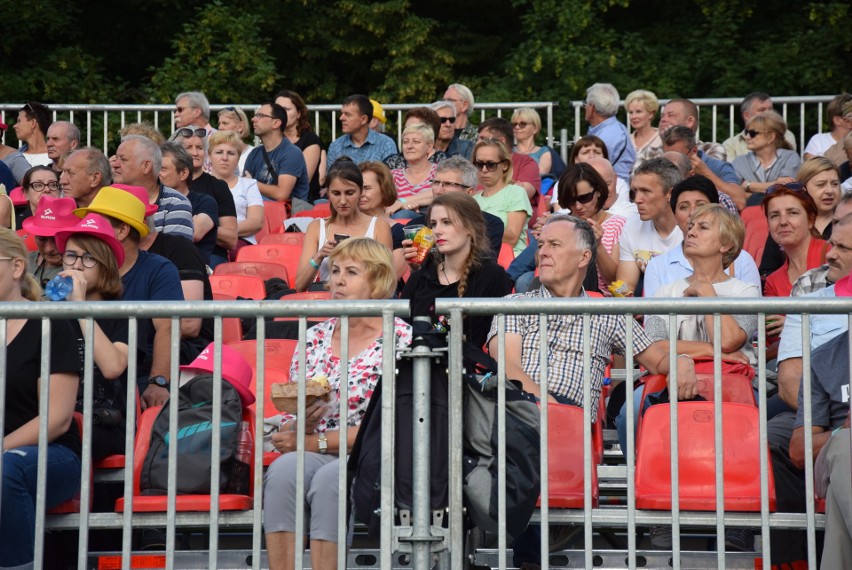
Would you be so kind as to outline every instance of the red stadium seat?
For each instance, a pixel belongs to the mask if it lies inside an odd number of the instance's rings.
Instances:
[[[269,234],[259,241],[259,244],[263,245],[274,244],[285,244],[302,245],[304,242],[305,234],[300,232],[285,232],[279,233]]]
[[[236,317],[232,317],[230,318],[222,318],[222,341],[224,344],[228,344],[241,341],[243,336],[241,319]]]
[[[724,455],[724,507],[726,511],[760,511],[760,495],[759,458],[761,453],[766,454],[769,468],[769,509],[775,511],[776,501],[773,475],[767,449],[759,449],[759,412],[753,405],[726,402],[722,404]],[[714,438],[714,402],[678,402],[679,502],[680,508],[685,510],[714,511],[716,507],[715,491],[716,453]],[[659,404],[646,410],[637,443],[635,488],[636,492],[636,507],[640,509],[670,510],[672,505],[671,494],[670,404]]]
[[[218,264],[214,270],[213,275],[246,275],[260,278],[265,281],[277,277],[289,282],[287,270],[281,264],[256,261],[248,261],[246,262],[233,262]]]
[[[264,200],[264,215],[267,232],[271,234],[283,233],[284,229],[284,222],[287,218],[287,211],[285,203],[271,200]]]
[[[93,469],[123,469],[125,466],[125,454],[113,454],[93,463]],[[139,425],[142,411],[141,408],[141,398],[137,389],[134,391],[136,398],[136,425]]]
[[[549,507],[583,509],[585,481],[583,455],[583,409],[576,406],[550,403],[548,407],[548,463]],[[591,486],[593,506],[597,506],[599,497],[597,477],[597,469],[593,466]],[[593,465],[600,455],[595,449],[596,445],[593,438]]]
[[[29,252],[35,251],[38,249],[37,244],[35,240],[35,235],[28,232],[22,229],[18,229],[16,233],[23,239],[26,247]]]
[[[150,407],[143,413],[137,434],[134,456],[134,469],[133,512],[167,512],[167,503],[168,497],[164,495],[141,495],[140,482],[143,464],[149,448],[153,425],[162,407]],[[254,482],[254,461],[252,457],[251,466],[249,495],[240,495],[223,493],[219,495],[219,511],[225,511],[251,510],[253,504]],[[211,498],[209,494],[199,494],[195,495],[176,495],[176,510],[180,512],[204,512],[210,510]],[[243,409],[243,420],[248,422],[249,426],[255,426],[253,410]],[[116,503],[115,512],[124,512],[124,498],[119,498]],[[253,455],[254,445],[253,441],[251,447]]]
[[[266,339],[265,344],[265,375],[264,396],[268,398],[271,383],[285,382],[289,380],[289,371],[293,355],[298,344],[297,340],[281,339]],[[257,340],[246,340],[227,344],[240,353],[250,365],[253,371],[251,384],[253,393],[256,393],[257,372]],[[265,416],[269,416],[277,413],[267,398],[267,404],[265,408]]]
[[[331,293],[328,291],[306,291],[302,292],[292,293],[281,297],[280,300],[283,301],[310,300],[331,300]]]
[[[757,265],[760,265],[765,245],[769,234],[768,223],[761,205],[746,207],[741,213],[741,218],[746,229],[743,249],[751,255]]]
[[[214,275],[209,277],[211,287],[214,294],[219,293],[235,297],[239,297],[256,300],[263,300],[266,296],[266,291],[264,281],[262,278],[245,275]]]
[[[287,275],[294,279],[297,273],[302,249],[302,245],[286,244],[274,244],[270,245],[257,245],[247,246],[240,249],[237,255],[237,262],[257,261],[269,263],[275,263],[287,269]]]
[[[8,194],[12,202],[15,207],[27,205],[28,201],[25,195],[24,195],[22,187],[18,186],[10,190]]]
[[[325,218],[331,216],[330,203],[323,203],[317,204],[311,209],[302,211],[291,215],[291,217]]]
[[[501,248],[498,257],[498,264],[505,269],[508,269],[509,265],[513,262],[515,257],[513,247],[505,242],[501,244]]]

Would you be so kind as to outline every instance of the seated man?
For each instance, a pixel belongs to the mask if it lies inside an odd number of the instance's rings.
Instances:
[[[617,120],[616,116],[619,106],[619,94],[615,87],[608,83],[597,83],[588,88],[584,107],[586,121],[590,124],[588,134],[596,136],[603,140],[607,148],[609,158],[618,177],[626,181],[628,180],[636,158],[635,148],[626,127]]]
[[[327,164],[329,168],[340,156],[349,156],[356,164],[366,161],[382,161],[387,157],[396,153],[397,149],[392,139],[370,129],[373,112],[373,107],[368,97],[358,94],[351,95],[344,99],[340,113],[341,129],[344,134],[330,144],[327,154]]]

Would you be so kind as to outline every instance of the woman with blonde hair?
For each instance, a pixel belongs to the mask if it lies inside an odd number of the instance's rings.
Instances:
[[[552,159],[549,147],[545,145],[537,146],[535,140],[542,127],[540,116],[535,109],[528,107],[523,107],[515,110],[512,116],[511,122],[515,139],[515,152],[527,155],[534,159],[539,166],[539,171],[541,176],[549,174],[552,168]]]
[[[749,152],[735,158],[732,164],[737,174],[742,181],[746,193],[759,195],[750,199],[749,205],[760,203],[767,188],[775,184],[784,184],[795,181],[795,176],[801,164],[801,160],[798,154],[790,149],[790,144],[784,139],[787,127],[783,117],[774,111],[766,111],[756,115],[747,122],[744,134]]]
[[[660,106],[656,95],[652,92],[645,90],[635,90],[626,96],[624,104],[632,130],[631,137],[636,153],[636,165],[647,159],[662,153],[662,142],[660,136],[659,129],[653,127],[652,122]]]
[[[466,194],[459,192],[449,192],[436,197],[425,216],[435,238],[435,256],[411,275],[402,292],[401,298],[411,299],[411,317],[426,315],[435,320],[435,298],[461,298],[502,297],[512,292],[512,283],[503,268],[495,262],[490,254],[489,240],[481,210],[475,200]],[[490,327],[490,317],[465,317],[462,324],[465,337],[476,346],[483,346]]]
[[[296,537],[296,508],[306,507],[305,530],[310,533],[310,553],[312,568],[325,570],[336,568],[338,542],[346,538],[338,536],[337,506],[338,502],[339,450],[342,445],[351,450],[374,389],[382,372],[383,350],[402,350],[411,343],[411,327],[399,318],[394,319],[394,346],[383,346],[383,319],[379,317],[349,317],[349,347],[342,347],[342,333],[338,318],[332,318],[310,328],[307,332],[305,348],[306,380],[325,375],[331,388],[329,403],[318,398],[306,408],[306,417],[300,419],[288,414],[271,441],[276,450],[283,454],[269,466],[264,483],[264,523],[270,569],[293,569],[295,548],[302,548],[302,537]],[[396,278],[389,249],[370,238],[351,238],[336,246],[329,255],[330,274],[328,285],[333,300],[354,302],[367,299],[389,299],[396,289]],[[304,496],[296,496],[297,466],[297,420],[305,423],[305,457]],[[290,373],[291,381],[299,381],[299,350],[293,356]],[[341,378],[341,358],[348,356],[349,378]],[[348,400],[348,414],[344,420],[339,414],[341,396]]]
[[[393,180],[398,196],[397,200],[402,204],[400,216],[411,217],[406,211],[417,211],[421,207],[429,205],[432,200],[431,182],[434,177],[437,166],[428,160],[433,151],[435,137],[433,128],[425,123],[412,123],[403,130],[402,153],[407,163],[407,167],[392,170]]]
[[[48,393],[41,391],[42,347],[42,318],[34,312],[31,319],[9,318],[5,320],[5,395],[2,482],[0,509],[0,567],[23,567],[33,562],[35,537],[36,499],[35,493],[39,450],[40,398],[47,394],[46,469],[45,506],[49,509],[69,500],[78,492],[80,485],[81,448],[80,437],[73,416],[80,376],[81,363],[78,344],[72,340],[79,337],[79,328],[73,320],[50,319],[50,328]],[[16,302],[37,301],[41,296],[41,289],[33,276],[27,273],[27,251],[21,238],[12,230],[0,227],[0,302]]]
[[[513,167],[510,151],[497,139],[479,141],[474,148],[472,164],[476,167],[482,191],[474,196],[482,211],[490,213],[500,218],[504,225],[503,242],[510,244],[516,256],[524,250],[528,242],[526,231],[527,222],[532,213],[532,208],[525,189],[513,183]]]
[[[208,143],[213,176],[225,182],[231,191],[236,211],[238,244],[237,249],[242,246],[250,244],[257,244],[255,234],[262,229],[264,222],[264,211],[263,200],[257,185],[257,181],[252,178],[239,176],[238,163],[240,159],[240,149],[244,146],[237,133],[232,131],[218,131],[210,136]]]

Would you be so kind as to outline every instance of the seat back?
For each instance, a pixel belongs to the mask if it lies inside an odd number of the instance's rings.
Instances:
[[[302,246],[294,244],[272,244],[268,245],[258,245],[246,246],[240,249],[237,255],[237,262],[257,261],[277,264],[285,268],[288,276],[295,276],[298,270],[299,262],[301,256]]]
[[[289,282],[287,270],[279,264],[259,261],[246,261],[242,262],[233,262],[218,264],[214,270],[213,275],[246,275],[260,278],[265,281],[276,277],[281,278]]]
[[[272,200],[264,200],[263,204],[264,208],[264,215],[267,232],[271,234],[283,233],[284,229],[284,222],[287,218],[287,214],[286,203]]]
[[[229,318],[222,318],[222,342],[225,344],[235,343],[241,341],[243,336],[242,325],[241,319],[236,317]]]
[[[722,402],[724,476],[724,507],[726,511],[760,511],[760,453],[766,454],[769,470],[769,496],[770,510],[775,510],[775,493],[773,472],[767,449],[761,449],[759,442],[759,413],[754,405]],[[686,510],[712,511],[716,509],[714,414],[716,402],[679,402],[678,409],[679,508]],[[670,404],[660,404],[647,409],[644,415],[642,428],[637,441],[636,470],[636,507],[642,509],[671,510],[671,493]]]
[[[258,242],[262,245],[277,244],[285,244],[302,245],[304,242],[305,234],[301,232],[285,232],[281,233],[268,234],[263,239]]]
[[[576,406],[550,403],[548,407],[548,466],[549,506],[561,508],[583,508],[585,484],[583,442],[583,409]],[[598,492],[597,471],[593,459],[592,478],[591,482],[593,506],[598,506]],[[593,456],[597,456],[594,450],[594,437],[593,440]]]
[[[24,241],[27,251],[32,252],[38,250],[37,244],[35,239],[35,235],[23,229],[18,229],[16,232]]]
[[[743,249],[751,255],[757,265],[760,265],[767,238],[769,234],[768,222],[761,205],[747,206],[741,213],[741,218],[746,229]]]
[[[514,260],[515,257],[513,247],[507,243],[502,243],[500,251],[498,255],[498,264],[506,270]]]
[[[9,190],[8,195],[12,202],[15,207],[27,205],[28,201],[26,196],[23,192],[22,186],[19,186]]]
[[[266,296],[266,291],[264,280],[258,277],[246,275],[214,275],[209,277],[211,287],[214,294],[219,293],[236,297],[241,297],[256,300],[263,300]]]
[[[265,364],[265,374],[264,397],[266,398],[265,413],[267,417],[276,413],[269,397],[272,383],[280,383],[289,381],[289,371],[293,355],[298,345],[298,341],[286,339],[266,339],[264,344]],[[252,370],[252,378],[251,382],[252,392],[257,394],[257,340],[246,340],[229,344],[229,346],[241,354],[250,365]]]

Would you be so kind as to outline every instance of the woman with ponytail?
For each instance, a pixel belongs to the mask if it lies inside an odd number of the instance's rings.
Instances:
[[[427,315],[435,321],[435,299],[453,297],[479,298],[502,297],[512,292],[512,283],[502,267],[495,262],[490,254],[488,234],[480,207],[472,197],[460,192],[449,192],[435,198],[426,215],[426,220],[434,235],[436,245],[432,257],[425,262],[420,269],[412,273],[402,293],[402,298],[411,300],[411,317]],[[478,347],[483,347],[490,327],[491,318],[487,316],[464,317],[463,332],[466,339]],[[409,256],[416,250],[408,248]]]
[[[49,509],[72,498],[80,487],[80,437],[72,420],[80,376],[81,363],[77,343],[68,341],[81,336],[75,322],[62,319],[50,320],[50,348],[42,347],[42,317],[34,312],[32,319],[5,318],[5,370],[0,370],[0,390],[5,390],[2,468],[2,486],[0,508],[0,567],[19,567],[32,563],[34,555],[35,515],[39,435],[39,400],[44,394],[40,389],[42,349],[49,350],[49,378],[47,431],[46,505]],[[20,237],[12,230],[0,227],[0,302],[19,302],[36,301],[41,298],[41,289],[33,276],[27,273],[27,251]]]

